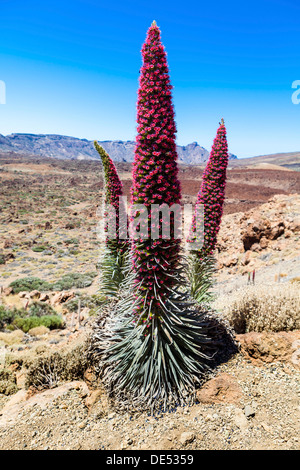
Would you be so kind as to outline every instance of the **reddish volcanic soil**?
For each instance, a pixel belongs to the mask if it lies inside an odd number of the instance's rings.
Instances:
[[[268,169],[229,169],[227,173],[226,199],[224,207],[224,213],[228,214],[241,211],[244,212],[267,201],[276,194],[288,194],[300,192],[300,172]],[[195,203],[197,194],[201,184],[202,175],[204,168],[203,166],[186,166],[180,165],[179,170],[179,176],[182,188],[182,199],[183,203]],[[117,165],[123,180],[125,194],[129,197],[131,184],[130,175],[130,164],[126,164],[122,163]]]
[[[74,189],[82,201],[86,199],[94,200],[97,204],[102,187],[102,170],[100,161],[74,160],[62,160],[14,155],[0,155],[0,176],[1,186],[0,197],[2,192],[5,200],[17,197],[22,187],[31,192],[35,188],[47,187],[51,191],[62,191],[64,197],[70,196]],[[267,201],[276,194],[285,194],[300,193],[300,172],[291,170],[278,166],[274,169],[248,168],[243,168],[243,160],[230,162],[227,174],[226,199],[224,207],[224,214],[239,212],[244,212]],[[179,176],[182,188],[182,203],[195,203],[205,165],[197,166],[179,165]],[[115,163],[124,187],[124,194],[130,199],[131,175],[131,163]],[[19,207],[21,201],[16,201]]]

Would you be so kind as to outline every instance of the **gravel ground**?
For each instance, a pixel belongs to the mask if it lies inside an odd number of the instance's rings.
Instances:
[[[255,284],[260,286],[263,285],[267,286],[276,284],[274,280],[276,273],[278,276],[277,284],[288,283],[292,278],[300,277],[300,256],[298,256],[293,259],[287,260],[282,260],[274,265],[261,267],[255,271]],[[237,274],[233,276],[226,273],[218,274],[215,290],[216,295],[220,295],[230,293],[246,287],[248,278],[247,275]],[[280,278],[280,273],[286,273],[285,277]]]
[[[107,404],[104,393],[98,402],[90,408],[86,407],[87,393],[85,383],[76,383],[50,391],[54,394],[51,399],[30,402],[1,416],[1,409],[8,400],[7,396],[0,399],[0,449],[32,449],[49,450],[62,449],[83,450],[133,450],[146,449],[153,450],[184,449],[219,450],[234,449],[299,450],[299,428],[300,408],[299,404],[300,384],[300,372],[292,367],[278,363],[256,367],[239,354],[218,369],[218,375],[224,372],[231,375],[242,391],[242,398],[235,403],[205,404],[201,403],[185,408],[179,408],[174,412],[152,417],[147,414],[119,414]]]

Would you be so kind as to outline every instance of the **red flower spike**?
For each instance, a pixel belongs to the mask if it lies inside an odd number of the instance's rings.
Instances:
[[[116,296],[120,286],[126,275],[125,266],[130,244],[128,240],[123,238],[126,236],[127,220],[124,206],[124,218],[120,214],[119,199],[122,195],[122,184],[119,178],[115,165],[109,156],[101,146],[95,140],[94,145],[101,158],[104,172],[105,186],[105,191],[104,202],[106,207],[104,213],[104,218],[105,222],[104,231],[106,233],[105,248],[102,258],[101,267],[101,292],[110,296]],[[116,230],[115,234],[108,234],[108,230],[110,223]],[[108,209],[110,205],[113,210]],[[126,225],[125,227],[120,224]]]
[[[112,160],[102,147],[95,141],[94,145],[101,158],[102,163],[104,172],[105,186],[105,193],[104,200],[106,207],[112,206],[114,208],[116,216],[116,233],[117,239],[111,241],[107,239],[106,244],[113,244],[117,243],[122,253],[125,248],[127,249],[127,243],[123,240],[119,240],[119,234],[120,230],[119,221],[119,199],[123,194],[122,187],[122,183],[118,175],[117,170]],[[106,214],[106,222],[105,231],[107,231],[107,227],[109,220],[110,214]]]
[[[145,204],[150,214],[151,204],[167,204],[170,208],[174,203],[179,204],[181,196],[180,185],[178,178],[177,156],[175,139],[176,129],[171,92],[172,88],[170,81],[165,49],[161,42],[160,31],[154,22],[147,32],[146,40],[142,48],[143,63],[139,80],[140,86],[138,92],[137,115],[138,133],[136,140],[135,157],[133,165],[133,185],[131,191],[131,204]],[[161,239],[152,242],[151,237],[151,215],[148,219],[148,236],[146,240],[139,239],[133,241],[133,267],[135,271],[137,288],[141,301],[150,307],[154,299],[165,300],[167,293],[166,285],[172,287],[172,281],[170,275],[178,265],[179,241],[172,238],[172,221],[171,225],[171,240]],[[165,269],[161,267],[166,265],[165,260],[168,256],[172,259]],[[159,221],[161,231],[162,225]]]
[[[197,204],[204,204],[204,240],[203,247],[198,252],[199,258],[212,255],[215,249],[223,211],[223,205],[225,197],[226,173],[228,162],[228,148],[224,120],[222,119],[216,135],[208,161],[205,170],[203,174],[201,187],[197,199]],[[196,228],[196,216],[194,214],[190,231],[194,232]]]

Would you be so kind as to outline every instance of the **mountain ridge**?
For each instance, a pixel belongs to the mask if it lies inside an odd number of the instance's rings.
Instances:
[[[97,160],[100,158],[95,150],[93,142],[87,139],[82,139],[74,137],[56,134],[38,134],[15,133],[5,136],[0,134],[0,151],[4,153],[11,152],[63,159],[92,160]],[[129,141],[116,140],[106,140],[98,142],[109,154],[112,159],[117,162],[132,162],[134,158],[135,141]],[[184,146],[177,145],[178,159],[179,163],[192,164],[199,164],[207,161],[209,157],[209,151],[195,141]],[[230,160],[234,160],[238,157],[230,153],[229,156]]]

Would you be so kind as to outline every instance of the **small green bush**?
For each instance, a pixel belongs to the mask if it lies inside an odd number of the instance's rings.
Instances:
[[[18,293],[24,291],[29,291],[37,290],[41,292],[51,290],[52,286],[51,284],[46,281],[40,279],[36,277],[26,277],[14,281],[8,286],[12,288],[14,293]]]
[[[79,254],[80,252],[79,250],[75,248],[75,246],[69,249],[69,254],[73,255],[75,256]]]
[[[64,243],[68,245],[73,244],[74,244],[78,245],[79,243],[79,239],[77,238],[70,238],[72,239],[65,240]]]
[[[81,307],[81,308],[85,308],[86,307],[90,309],[90,313],[94,313],[106,300],[106,297],[102,295],[91,295],[93,296],[85,295],[77,295],[77,296],[67,302],[65,305],[69,312],[77,312],[78,308],[78,303],[80,299]]]
[[[92,284],[94,279],[97,275],[96,271],[89,273],[72,273],[62,276],[62,278],[54,283],[50,283],[47,281],[42,280],[36,277],[28,277],[22,278],[12,282],[10,286],[15,294],[24,291],[30,292],[34,290],[37,290],[41,292],[50,291],[59,291],[68,290],[74,288],[83,288],[88,287]]]
[[[12,308],[12,309],[9,308],[1,305],[0,308],[0,330],[4,329],[12,323],[17,316],[22,317],[25,313],[25,311],[21,309]]]
[[[30,306],[28,311],[23,310],[25,309],[9,308],[4,306],[0,306],[0,330],[7,329],[11,330],[20,329],[26,333],[32,328],[43,325],[51,329],[58,329],[63,327],[63,320],[49,304],[35,301]]]
[[[72,273],[64,275],[60,280],[53,284],[52,289],[53,290],[61,291],[66,290],[68,290],[74,288],[83,288],[88,287],[92,284],[94,279],[97,275],[96,271],[91,273],[86,273],[82,274],[78,273]]]
[[[64,325],[63,319],[57,315],[45,315],[40,317],[36,316],[31,316],[23,318],[21,317],[16,317],[11,325],[12,329],[15,328],[21,329],[25,334],[31,329],[40,326],[44,326],[50,329],[62,329]]]
[[[37,253],[42,252],[48,249],[47,248],[46,246],[35,246],[37,247],[33,247],[32,250],[34,252],[39,252]]]
[[[29,307],[29,315],[39,317],[47,315],[56,315],[56,311],[52,308],[52,306],[46,303],[37,301],[34,301]]]
[[[5,263],[5,259],[4,255],[0,254],[0,265],[6,264]]]

